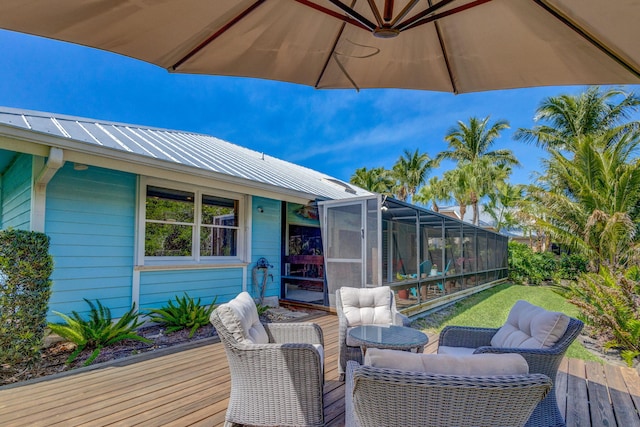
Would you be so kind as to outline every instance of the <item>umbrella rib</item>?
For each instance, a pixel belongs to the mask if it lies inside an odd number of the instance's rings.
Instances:
[[[373,32],[377,26],[366,18],[345,4],[338,0],[327,0],[331,3],[342,10],[354,19],[359,22]]]
[[[318,88],[321,80],[328,66],[329,62],[333,56],[338,43],[341,36],[344,30],[346,24],[344,22],[335,39],[332,47],[329,54],[326,59],[321,71],[319,74],[314,87]]]
[[[299,3],[321,12],[350,24],[362,29],[369,31],[372,31],[372,29],[364,25],[360,22],[350,17],[342,15],[336,12],[319,5],[309,0],[294,0]]]
[[[251,5],[214,33],[185,55],[172,66],[168,68],[174,71],[184,63],[224,33],[266,1],[264,0],[256,0],[256,2]]]
[[[458,89],[454,79],[453,72],[451,68],[451,64],[449,60],[449,56],[447,50],[444,40],[442,36],[441,30],[438,22],[434,22],[434,24],[438,39],[442,52],[451,85],[453,94],[458,94]]]
[[[416,15],[399,24],[396,28],[401,31],[402,31],[440,19],[444,17],[452,15],[477,6],[490,1],[492,0],[477,0],[472,2],[432,16],[428,17],[427,16],[435,12],[455,0],[444,0],[434,5],[433,5]]]
[[[640,70],[636,69],[633,65],[628,62],[615,52],[608,47],[595,37],[590,34],[576,23],[570,20],[567,16],[551,6],[544,0],[533,0],[535,3],[575,32],[584,39],[593,45],[604,53],[636,77],[640,78]]]

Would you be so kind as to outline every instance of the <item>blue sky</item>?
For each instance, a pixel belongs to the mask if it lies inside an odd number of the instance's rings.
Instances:
[[[417,148],[433,157],[447,147],[442,138],[458,120],[466,121],[473,116],[508,120],[511,126],[496,143],[495,148],[510,148],[523,165],[514,171],[511,181],[515,183],[529,183],[532,171],[538,170],[543,152],[534,146],[513,140],[511,136],[517,128],[533,126],[534,111],[544,97],[580,93],[585,87],[532,88],[457,95],[422,91],[398,90],[319,90],[294,84],[242,78],[173,74],[156,66],[114,54],[71,44],[0,30],[0,105],[5,106],[135,124],[203,133],[317,170],[347,181],[357,167],[391,167],[406,148],[413,151]],[[440,170],[432,171],[433,176],[452,166],[445,163]],[[626,89],[638,91],[638,86]]]

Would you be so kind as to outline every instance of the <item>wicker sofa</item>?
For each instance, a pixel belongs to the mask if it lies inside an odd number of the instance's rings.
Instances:
[[[546,329],[534,320],[527,323],[522,317],[527,316],[533,319],[535,314],[540,312],[540,308],[529,304],[524,301],[518,301],[512,308],[506,323],[502,328],[483,328],[459,326],[450,326],[443,329],[439,338],[438,354],[451,354],[516,353],[522,355],[527,361],[531,372],[544,374],[552,380],[554,386],[546,397],[535,409],[526,425],[530,427],[565,427],[564,419],[558,408],[555,390],[555,381],[558,368],[567,349],[580,333],[584,325],[580,320],[563,315],[556,316],[561,313],[548,312],[542,314],[548,316],[564,317],[567,326],[553,323],[557,331],[551,331]],[[546,342],[537,342],[526,335],[536,335],[535,328],[542,328],[541,334],[546,338]],[[519,334],[511,339],[501,335],[510,324],[512,335]],[[499,338],[504,338],[503,344],[498,343]],[[533,340],[534,347],[528,348]]]
[[[437,355],[425,355],[397,352],[398,357],[403,353],[413,356],[430,356],[423,371],[387,368],[360,364],[354,361],[348,361],[347,366],[345,390],[345,427],[419,426],[423,427],[472,426],[523,426],[536,406],[551,388],[551,380],[543,374],[528,374],[525,361],[524,373],[491,375],[433,373],[428,371],[438,365]],[[454,367],[453,372],[459,369],[466,371],[469,365],[467,360],[476,356],[468,356]],[[378,349],[367,350],[367,360],[370,354]],[[402,363],[402,358],[394,357],[395,361]],[[496,362],[502,366],[502,360]],[[408,369],[419,369],[414,366]],[[388,352],[393,350],[380,350]]]
[[[336,308],[339,325],[339,347],[338,368],[340,380],[344,380],[344,375],[347,361],[352,360],[362,363],[362,352],[360,346],[348,344],[348,330],[353,327],[365,324],[410,325],[410,319],[397,311],[394,292],[387,286],[373,288],[358,288],[342,287],[336,291]]]
[[[231,392],[225,419],[225,426],[240,425],[269,426],[324,426],[323,401],[323,333],[318,325],[311,323],[260,323],[255,303],[248,293],[244,292],[230,302],[216,308],[210,318],[225,348],[231,375]]]

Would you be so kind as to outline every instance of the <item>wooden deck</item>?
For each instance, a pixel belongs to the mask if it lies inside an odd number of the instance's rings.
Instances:
[[[222,426],[228,399],[230,383],[225,353],[220,343],[211,343],[206,345],[153,357],[146,354],[121,362],[19,386],[0,388],[0,426],[75,426],[79,425],[100,426],[112,425],[117,426]],[[640,426],[640,379],[636,370],[569,359],[565,359],[557,380],[558,396],[569,426],[608,426],[633,427]],[[325,415],[327,426],[344,426],[344,384],[338,381],[337,368],[337,316],[325,315],[312,319],[324,329],[326,362]],[[432,338],[425,352],[434,352],[436,347],[436,337]]]

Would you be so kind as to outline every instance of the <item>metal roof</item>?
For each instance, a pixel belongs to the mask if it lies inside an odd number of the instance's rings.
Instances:
[[[207,135],[182,131],[156,128],[41,112],[4,107],[0,107],[0,135],[5,134],[4,126],[26,129],[38,134],[44,134],[86,144],[90,147],[107,148],[125,154],[138,156],[142,158],[151,158],[245,180],[248,186],[253,182],[261,183],[287,190],[308,194],[311,198],[342,199],[371,194],[365,190],[322,173]]]

